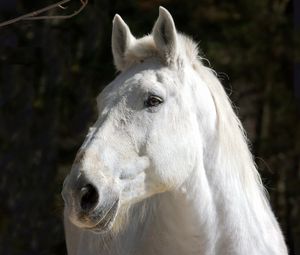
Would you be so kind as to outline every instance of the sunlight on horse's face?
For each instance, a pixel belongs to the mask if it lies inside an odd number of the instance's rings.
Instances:
[[[192,129],[197,127],[197,119],[192,108],[193,96],[178,73],[174,70],[163,66],[154,60],[150,59],[138,66],[133,67],[116,78],[99,96],[97,100],[98,104],[99,116],[95,124],[91,127],[86,139],[77,155],[70,175],[67,182],[73,191],[72,206],[73,221],[78,225],[85,227],[94,227],[94,222],[98,222],[111,207],[115,208],[112,217],[116,216],[118,207],[127,206],[140,201],[152,195],[179,187],[189,176],[195,162],[196,146],[194,140],[200,140],[192,135],[198,133]],[[92,210],[92,217],[84,212]]]
[[[189,176],[189,170],[181,171],[192,167],[194,157],[192,145],[193,137],[188,137],[187,129],[195,127],[193,116],[190,91],[186,90],[181,79],[176,71],[162,66],[153,60],[149,60],[142,65],[131,69],[120,77],[107,88],[98,99],[100,116],[98,121],[104,128],[98,131],[102,137],[108,141],[104,146],[109,148],[116,156],[114,165],[115,169],[110,173],[115,177],[120,179],[121,195],[123,202],[137,201],[151,195],[177,187]],[[105,103],[109,101],[113,102],[111,104]],[[104,102],[104,107],[100,103]]]

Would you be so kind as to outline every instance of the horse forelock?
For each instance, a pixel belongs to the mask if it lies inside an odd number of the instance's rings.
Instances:
[[[125,53],[125,61],[129,66],[133,63],[137,63],[149,58],[155,57],[161,59],[163,62],[163,57],[159,55],[159,51],[155,43],[152,34],[145,36],[136,40],[131,47],[129,47]],[[202,59],[199,55],[198,44],[189,37],[185,35],[178,33],[179,55],[179,59],[185,59],[189,63],[195,68],[195,65],[201,64],[201,59]]]

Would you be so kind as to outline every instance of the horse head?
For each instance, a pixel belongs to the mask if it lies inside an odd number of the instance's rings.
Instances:
[[[66,215],[76,226],[98,232],[107,231],[117,224],[120,228],[123,209],[127,208],[152,196],[178,188],[191,177],[196,165],[203,161],[203,151],[215,133],[216,117],[216,111],[212,97],[205,83],[196,70],[199,62],[196,56],[197,47],[190,39],[177,32],[172,17],[168,11],[161,7],[158,18],[150,35],[137,39],[132,35],[129,28],[119,15],[115,16],[113,21],[112,42],[112,49],[115,65],[120,74],[100,93],[97,99],[99,116],[97,120],[90,130],[75,159],[71,172],[65,181],[63,191]]]

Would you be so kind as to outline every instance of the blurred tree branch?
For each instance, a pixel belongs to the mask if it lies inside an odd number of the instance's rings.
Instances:
[[[67,3],[71,2],[71,0],[64,0],[56,3],[43,8],[36,11],[31,12],[16,18],[0,23],[0,27],[2,27],[24,20],[33,20],[54,19],[66,19],[71,18],[75,16],[81,12],[86,6],[88,4],[88,0],[80,0],[81,4],[81,6],[75,11],[71,14],[65,15],[50,15],[38,16],[41,14],[57,8],[66,9],[63,5]]]

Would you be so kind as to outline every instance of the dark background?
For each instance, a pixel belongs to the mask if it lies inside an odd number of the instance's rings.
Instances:
[[[110,45],[111,31],[111,21],[115,13],[120,13],[137,37],[149,33],[158,15],[158,6],[163,5],[172,13],[178,30],[190,35],[201,44],[202,55],[210,60],[211,65],[218,73],[220,78],[232,100],[252,143],[252,151],[270,196],[271,203],[285,235],[291,254],[300,254],[300,118],[299,104],[300,96],[300,55],[299,51],[300,35],[300,2],[290,0],[158,0],[154,1],[146,0],[99,0],[90,2],[84,11],[72,19],[60,21],[23,21],[0,29],[0,255],[31,255],[66,254],[63,231],[62,218],[63,205],[60,194],[63,179],[69,171],[76,152],[83,140],[89,126],[96,118],[95,97],[116,74],[113,64]],[[34,1],[0,0],[0,15],[1,21],[41,8],[56,1]],[[57,9],[55,13],[70,13],[80,5],[79,1],[73,0],[66,11]]]

